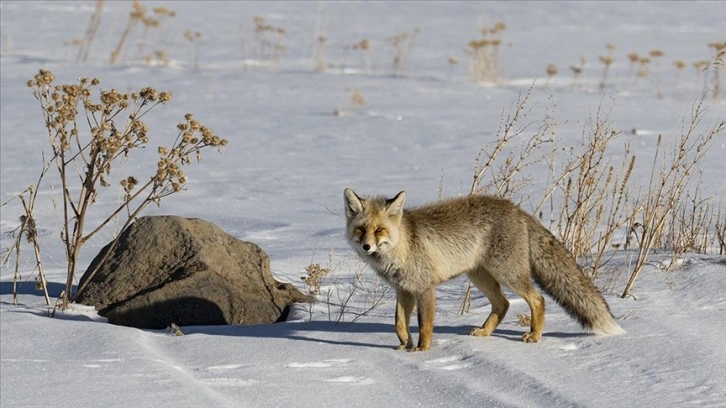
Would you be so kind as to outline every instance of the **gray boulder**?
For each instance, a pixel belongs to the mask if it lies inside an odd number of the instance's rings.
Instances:
[[[79,303],[93,306],[113,324],[143,328],[158,329],[167,327],[174,323],[180,326],[203,325],[274,323],[285,319],[292,303],[312,301],[291,284],[278,282],[272,277],[267,254],[256,244],[239,240],[213,224],[200,219],[187,219],[176,216],[149,216],[140,218],[122,232],[118,243],[107,258],[103,259],[111,244],[102,249],[81,278],[79,288],[88,283],[74,300]],[[99,270],[91,276],[91,272],[100,264]]]

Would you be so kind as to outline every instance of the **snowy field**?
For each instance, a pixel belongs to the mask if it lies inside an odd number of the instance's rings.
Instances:
[[[98,31],[86,62],[76,62],[74,39],[84,37],[95,1],[1,1],[0,6],[0,158],[0,201],[6,202],[35,182],[49,144],[38,105],[26,84],[41,68],[53,71],[57,83],[75,83],[79,77],[98,77],[102,88],[130,92],[146,86],[173,92],[173,101],[148,117],[152,150],[175,139],[176,125],[188,111],[230,143],[220,151],[204,151],[202,163],[188,166],[186,190],[168,197],[145,213],[205,218],[238,238],[258,243],[270,256],[274,276],[304,289],[305,266],[315,262],[334,269],[314,307],[297,306],[287,323],[258,326],[182,327],[183,335],[109,325],[92,310],[78,306],[50,318],[42,293],[36,290],[32,249],[24,247],[18,305],[12,303],[13,262],[0,271],[0,407],[135,407],[492,406],[523,407],[724,407],[726,391],[726,256],[683,254],[675,267],[665,270],[672,255],[654,252],[628,298],[619,297],[633,264],[630,251],[616,251],[598,283],[626,335],[611,337],[588,336],[548,297],[545,330],[541,343],[524,345],[517,315],[530,312],[523,300],[512,296],[509,315],[489,339],[465,335],[489,314],[489,302],[476,292],[469,314],[458,314],[466,283],[461,278],[440,286],[432,350],[421,353],[395,352],[394,293],[384,293],[381,304],[363,315],[382,286],[355,259],[344,238],[343,188],[352,187],[361,195],[407,192],[410,205],[469,193],[478,152],[493,141],[504,116],[529,87],[530,121],[536,126],[550,114],[556,121],[561,146],[580,146],[582,132],[599,108],[621,132],[612,146],[612,160],[620,159],[626,141],[639,158],[634,180],[646,184],[658,135],[678,132],[704,87],[704,77],[690,65],[714,55],[707,43],[725,40],[726,2],[704,2],[141,2],[148,10],[162,5],[176,12],[142,38],[140,26],[131,33],[117,64],[109,63],[131,9],[131,2],[106,2]],[[35,208],[51,297],[57,298],[65,284],[65,260],[59,236],[59,211],[51,203],[57,192],[46,185]],[[469,79],[465,46],[499,21],[504,22],[496,83],[475,84]],[[700,165],[703,195],[725,205],[726,141],[722,132],[711,145]],[[284,50],[277,61],[262,52],[253,28],[255,16],[284,31]],[[20,208],[17,200],[1,208],[0,226],[2,250],[13,245],[8,233],[19,225]],[[665,54],[651,62],[649,76],[638,79],[626,55],[632,51],[644,55],[657,48]],[[395,50],[385,39],[404,33],[415,39],[406,51],[407,65],[395,72]],[[115,231],[113,224],[81,251],[79,275]],[[153,150],[118,169],[126,174],[145,175],[155,164]],[[706,99],[704,127],[725,119],[723,84],[720,100]],[[111,190],[101,195],[89,219],[97,222],[121,197]],[[531,192],[544,185],[547,173],[534,166],[526,174]],[[316,72],[318,36],[325,35],[326,72]],[[602,55],[614,57],[603,86]],[[143,59],[152,49],[164,50],[164,58]],[[578,66],[587,60],[576,83],[570,66]],[[341,309],[342,298],[355,289],[351,302]],[[548,79],[546,65],[555,64],[558,72]],[[352,46],[367,38],[369,51]],[[687,62],[679,77],[673,62]],[[356,90],[366,103],[351,103]]]

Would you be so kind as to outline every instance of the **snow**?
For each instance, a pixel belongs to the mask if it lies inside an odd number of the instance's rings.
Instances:
[[[672,60],[696,61],[711,57],[707,42],[723,41],[724,2],[142,2],[150,9],[161,4],[177,12],[149,40],[169,52],[170,65],[146,65],[135,56],[137,39],[131,37],[120,65],[108,63],[130,9],[130,2],[106,2],[102,24],[87,63],[74,63],[76,48],[63,43],[84,35],[95,1],[1,1],[0,200],[5,202],[35,182],[47,144],[39,109],[25,83],[41,68],[52,70],[58,83],[71,83],[83,76],[100,78],[103,89],[135,90],[147,85],[174,93],[173,101],[148,118],[153,147],[173,140],[176,125],[188,111],[230,142],[221,152],[204,151],[202,164],[188,167],[186,189],[145,212],[205,218],[238,238],[256,242],[269,253],[274,276],[304,289],[300,278],[310,262],[333,266],[334,276],[326,281],[316,306],[297,305],[288,322],[273,325],[182,327],[183,335],[109,325],[90,308],[77,305],[50,318],[42,294],[35,289],[32,259],[25,248],[18,306],[12,304],[12,267],[4,267],[0,276],[0,407],[41,407],[68,404],[81,407],[226,406],[585,406],[589,407],[664,406],[724,407],[726,391],[726,342],[723,337],[726,302],[726,257],[686,254],[673,261],[672,253],[655,253],[635,284],[632,297],[619,298],[632,263],[632,253],[616,252],[599,284],[626,335],[603,337],[587,335],[551,299],[547,299],[545,332],[540,344],[522,344],[517,314],[529,312],[526,303],[512,295],[509,315],[489,339],[465,335],[488,315],[489,302],[476,292],[469,314],[458,314],[466,281],[458,279],[440,286],[432,350],[419,353],[395,352],[393,291],[383,293],[372,272],[356,261],[344,238],[343,188],[352,187],[362,194],[393,194],[405,189],[412,205],[452,196],[469,193],[477,152],[493,139],[503,115],[532,85],[530,122],[540,123],[551,106],[561,143],[578,147],[583,127],[601,105],[621,134],[610,155],[620,159],[626,140],[642,158],[637,178],[646,180],[658,134],[671,135],[689,113],[704,83],[689,65],[676,85]],[[505,20],[502,81],[496,85],[476,85],[467,80],[464,45],[479,36],[478,28]],[[59,211],[46,199],[36,209],[50,294],[57,299],[65,283],[64,258],[58,235]],[[254,52],[253,16],[288,30],[288,49],[275,68],[260,64]],[[702,160],[703,195],[723,202],[726,146],[722,134]],[[666,52],[659,66],[663,98],[656,98],[652,82],[632,80],[625,55],[632,50],[644,55],[656,47]],[[391,76],[393,53],[383,39],[419,28],[412,53],[407,76]],[[315,72],[314,50],[321,20],[325,24],[328,60],[337,66],[323,74]],[[12,244],[7,233],[18,226],[19,208],[16,202],[0,208],[1,248]],[[86,244],[81,254],[80,273],[115,231],[114,226]],[[604,92],[598,88],[602,72],[597,56],[607,54],[606,43],[615,44],[615,60]],[[356,51],[342,48],[364,38],[373,42],[370,72],[366,72]],[[102,195],[89,219],[97,222],[119,199],[114,193]],[[142,174],[154,152],[118,168],[125,174]],[[580,87],[574,90],[569,66],[578,64],[582,54],[588,59]],[[201,31],[198,65],[193,62],[193,47],[181,34],[188,29]],[[726,113],[722,101],[706,101],[708,125]],[[528,176],[534,190],[545,181],[546,173],[533,168]],[[347,109],[355,88],[366,98],[367,105]],[[549,84],[544,76],[547,63],[556,63],[560,71]],[[384,296],[381,304],[363,316],[371,296]],[[351,290],[357,290],[341,316],[341,304]],[[247,50],[243,54],[241,25],[246,26]],[[460,59],[449,76],[448,57]],[[40,199],[58,196],[46,187]]]

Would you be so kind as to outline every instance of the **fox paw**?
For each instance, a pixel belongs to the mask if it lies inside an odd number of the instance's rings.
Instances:
[[[491,331],[486,330],[482,328],[474,328],[470,330],[469,335],[471,336],[484,337],[489,336],[491,335]]]
[[[528,332],[523,335],[522,340],[523,342],[528,343],[534,343],[539,342],[539,341],[541,337],[541,333]]]

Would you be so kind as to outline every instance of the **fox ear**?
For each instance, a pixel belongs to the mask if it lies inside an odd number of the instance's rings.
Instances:
[[[404,206],[406,199],[406,195],[405,191],[401,191],[392,199],[387,201],[386,210],[389,216],[397,216],[402,214]]]
[[[348,219],[352,218],[361,212],[362,212],[363,208],[361,200],[359,196],[350,188],[346,188],[344,191],[344,199],[346,216]]]

